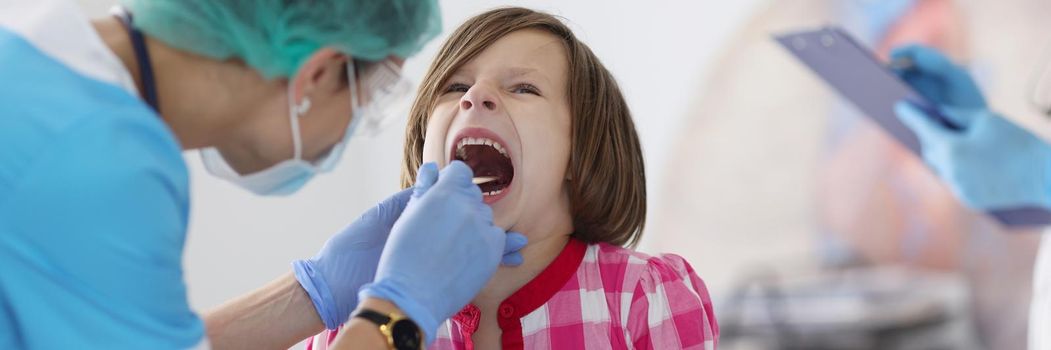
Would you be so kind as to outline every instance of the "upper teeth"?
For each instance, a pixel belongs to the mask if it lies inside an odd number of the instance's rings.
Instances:
[[[503,146],[499,143],[490,139],[486,138],[475,138],[467,137],[461,139],[457,145],[457,151],[460,152],[464,146],[469,145],[486,145],[490,146],[494,148],[499,152],[506,157],[508,157],[507,153]]]

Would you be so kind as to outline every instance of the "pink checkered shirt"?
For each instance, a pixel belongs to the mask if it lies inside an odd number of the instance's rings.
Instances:
[[[497,318],[502,332],[502,348],[507,349],[712,349],[717,348],[719,330],[706,286],[684,259],[675,255],[651,256],[603,243],[588,245],[573,239],[544,271],[499,305]],[[468,304],[461,312],[445,322],[438,330],[436,340],[428,349],[475,349],[470,337],[477,328],[479,317],[478,308]],[[313,350],[324,350],[335,337],[336,331],[327,331],[314,337],[307,348]]]

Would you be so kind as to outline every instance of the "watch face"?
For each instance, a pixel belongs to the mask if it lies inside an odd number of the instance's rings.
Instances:
[[[415,350],[422,348],[422,341],[419,330],[415,323],[412,320],[404,319],[393,324],[391,333],[396,349],[411,349]]]

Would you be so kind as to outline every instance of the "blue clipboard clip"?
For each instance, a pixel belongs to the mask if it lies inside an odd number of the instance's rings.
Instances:
[[[894,105],[900,101],[907,101],[937,117],[939,122],[949,128],[959,130],[959,126],[941,114],[936,106],[900,79],[892,70],[892,65],[899,69],[908,67],[908,62],[893,62],[889,64],[880,61],[872,51],[861,45],[843,29],[834,25],[818,29],[774,35],[775,40],[844,98],[917,156],[921,155],[922,146],[916,135],[898,119],[894,111]],[[1038,207],[1019,207],[993,210],[986,212],[1007,227],[1037,227],[1051,225],[1051,211]]]

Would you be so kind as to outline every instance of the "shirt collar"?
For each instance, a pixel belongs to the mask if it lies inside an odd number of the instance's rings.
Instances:
[[[562,289],[577,272],[587,250],[587,244],[574,238],[570,238],[560,253],[543,271],[500,304],[497,311],[497,321],[502,331],[501,340],[504,349],[521,349],[523,345],[522,325],[520,319],[531,313],[552,299],[556,293]],[[472,335],[477,329],[480,316],[479,309],[474,305],[468,305],[451,319],[458,324],[459,332],[467,349],[473,349]]]
[[[587,244],[571,237],[561,252],[542,272],[501,303],[498,313],[502,323],[504,317],[515,321],[537,309],[551,299],[569,280],[577,271],[586,252]]]
[[[119,86],[134,96],[138,96],[138,91],[131,75],[120,60],[101,39],[89,20],[81,11],[77,3],[70,0],[35,0],[33,1],[15,1],[9,4],[5,2],[0,13],[0,28],[16,33],[42,52],[73,70],[92,79]]]

